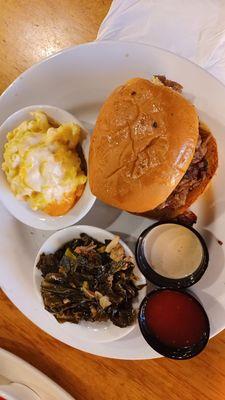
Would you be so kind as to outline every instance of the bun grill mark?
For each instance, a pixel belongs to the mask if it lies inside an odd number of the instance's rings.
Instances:
[[[151,140],[149,144],[148,144],[139,152],[134,160],[129,162],[125,169],[125,173],[126,177],[130,178],[137,179],[144,175],[148,172],[149,168],[157,167],[164,162],[168,149],[168,143],[167,139],[159,136],[154,136]]]

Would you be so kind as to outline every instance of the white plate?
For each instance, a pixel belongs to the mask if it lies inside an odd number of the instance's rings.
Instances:
[[[59,386],[45,375],[35,368],[18,357],[11,353],[5,350],[0,349],[0,384],[7,384],[11,382],[16,382],[27,386],[35,392],[40,398],[40,400],[73,400],[75,399],[66,392]]]
[[[150,77],[154,73],[162,74],[181,83],[185,89],[185,93],[193,100],[199,111],[200,115],[213,131],[218,141],[219,155],[219,169],[208,192],[198,201],[193,209],[198,212],[198,225],[208,244],[210,255],[210,266],[201,281],[192,288],[201,300],[209,316],[211,327],[211,337],[225,328],[225,284],[224,247],[217,244],[217,238],[225,242],[225,192],[224,181],[225,161],[225,115],[224,111],[225,99],[225,88],[221,83],[199,67],[186,60],[159,49],[139,44],[119,42],[95,42],[66,50],[33,67],[17,79],[0,98],[0,123],[16,110],[26,105],[45,103],[55,105],[73,113],[82,121],[86,121],[86,126],[93,124],[100,106],[111,90],[121,83],[134,76]],[[147,359],[159,356],[147,344],[137,328],[124,338],[111,343],[91,343],[82,339],[74,340],[73,336],[66,336],[60,328],[55,329],[55,325],[50,324],[44,313],[40,310],[39,303],[33,289],[32,278],[32,269],[35,256],[39,248],[48,236],[47,232],[34,231],[21,224],[8,214],[2,206],[0,211],[1,221],[4,231],[0,237],[0,253],[1,269],[0,277],[3,289],[8,296],[25,315],[41,328],[58,339],[76,348],[95,354],[108,357],[124,359]],[[115,232],[120,232],[121,237],[131,248],[141,231],[150,225],[151,221],[103,205],[97,200],[92,209],[80,223],[97,226]]]
[[[106,239],[111,240],[116,236],[103,229],[85,225],[76,225],[62,230],[61,230],[50,236],[40,249],[34,263],[34,285],[39,299],[40,309],[44,307],[41,295],[40,288],[42,278],[41,277],[41,272],[36,267],[36,265],[39,260],[42,253],[48,254],[53,253],[66,243],[76,238],[79,238],[81,233],[85,233],[95,239],[103,243]],[[73,336],[75,340],[81,337],[88,342],[97,342],[102,343],[111,342],[127,335],[134,329],[137,323],[125,328],[120,328],[114,325],[111,321],[103,322],[89,322],[81,321],[78,325],[69,323],[64,323],[61,327],[63,330],[65,336]],[[146,286],[139,292],[138,298],[133,303],[133,307],[137,312],[140,304],[146,294]],[[138,279],[137,284],[139,285],[146,284],[146,279],[135,264],[134,272]],[[125,250],[126,255],[134,258],[134,255],[128,246],[123,241],[119,241]],[[50,321],[55,323],[56,329],[58,328],[58,323],[52,314],[45,311]]]
[[[76,223],[88,213],[95,201],[95,197],[90,190],[89,181],[87,181],[84,191],[80,199],[70,211],[64,215],[56,217],[50,216],[40,211],[33,211],[25,201],[21,201],[16,198],[11,191],[4,172],[0,169],[0,190],[2,202],[11,213],[13,215],[22,222],[34,228],[45,230],[52,230],[61,229]],[[45,111],[49,117],[62,124],[72,122],[77,123],[83,130],[84,137],[82,141],[82,146],[84,157],[88,163],[88,159],[90,140],[90,134],[86,132],[80,121],[76,117],[62,109],[61,109],[47,105],[36,105],[23,108],[11,115],[7,119],[0,127],[0,164],[2,166],[4,146],[6,142],[6,136],[8,132],[12,130],[24,121],[32,118],[30,113],[38,110]]]

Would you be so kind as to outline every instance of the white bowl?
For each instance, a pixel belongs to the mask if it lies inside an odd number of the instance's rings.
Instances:
[[[6,400],[39,400],[40,398],[35,392],[25,385],[23,384],[17,383],[13,383],[13,382],[6,385],[0,385],[0,396],[4,396],[0,398],[4,398]]]
[[[87,181],[84,192],[79,200],[71,210],[66,214],[62,216],[54,217],[48,215],[40,211],[33,211],[25,201],[18,200],[11,191],[4,172],[2,171],[1,167],[3,160],[4,145],[6,142],[6,137],[7,133],[15,128],[23,121],[31,118],[31,112],[37,110],[41,110],[60,123],[74,122],[81,126],[85,136],[81,144],[86,161],[88,165],[88,159],[90,139],[90,135],[84,128],[81,122],[78,120],[71,114],[66,111],[53,106],[43,105],[34,105],[32,106],[26,107],[12,114],[0,127],[0,199],[4,205],[12,215],[23,223],[38,229],[47,230],[54,230],[61,229],[76,223],[86,215],[93,205],[95,201],[95,196],[91,193],[88,180]]]
[[[57,232],[47,239],[40,249],[35,260],[34,266],[33,277],[35,289],[40,303],[40,307],[44,307],[41,295],[40,288],[42,278],[41,273],[36,267],[37,264],[42,253],[47,253],[45,254],[53,253],[61,247],[65,243],[75,238],[79,238],[81,233],[85,233],[94,238],[102,242],[106,239],[112,240],[115,236],[114,234],[102,229],[90,226],[77,225]],[[78,324],[67,323],[61,324],[61,328],[64,332],[65,337],[71,337],[82,339],[91,342],[110,342],[123,337],[130,333],[135,328],[136,324],[123,328],[115,326],[111,321],[103,322],[90,322],[82,321]],[[146,287],[145,287],[139,291],[138,298],[133,303],[134,309],[138,310],[139,307],[142,300],[146,294]],[[146,284],[146,280],[135,264],[134,274],[139,278],[137,284]],[[135,257],[130,249],[124,242],[120,240],[121,245],[124,247],[126,255]],[[59,324],[55,319],[54,316],[46,311],[46,312],[50,318],[55,320],[55,324]]]

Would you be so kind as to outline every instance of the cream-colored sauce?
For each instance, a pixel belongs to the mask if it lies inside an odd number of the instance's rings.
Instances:
[[[203,251],[201,243],[195,234],[187,228],[174,224],[164,224],[158,226],[150,231],[144,239],[144,251],[146,259],[153,269],[159,274],[165,277],[175,279],[183,278],[192,274],[200,265],[203,255]]]

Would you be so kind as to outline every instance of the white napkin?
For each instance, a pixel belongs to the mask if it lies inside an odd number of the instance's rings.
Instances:
[[[153,45],[173,52],[191,60],[209,71],[225,84],[225,0],[114,0],[109,11],[102,24],[98,33],[97,40],[116,40],[138,42]]]

